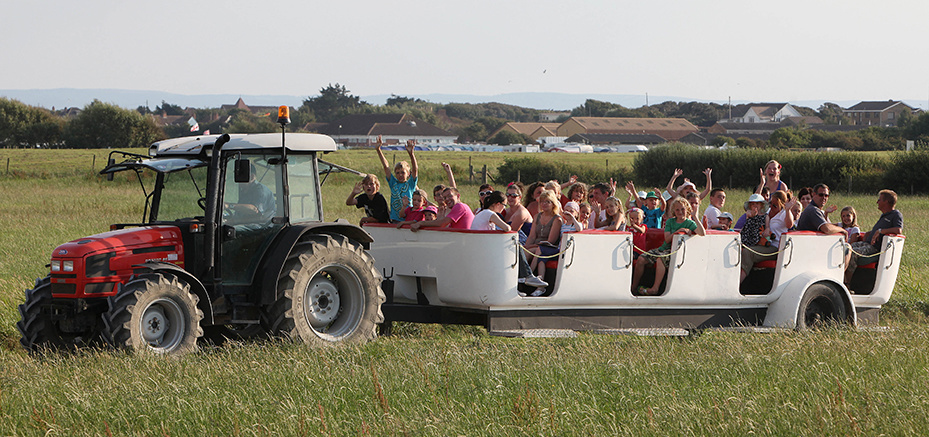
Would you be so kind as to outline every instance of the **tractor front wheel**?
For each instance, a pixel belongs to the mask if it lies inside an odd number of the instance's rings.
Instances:
[[[202,336],[203,332],[199,324],[204,315],[197,307],[198,297],[190,291],[190,285],[173,275],[161,273],[151,273],[138,276],[121,288],[116,295],[109,298],[109,309],[103,316],[105,327],[104,337],[113,347],[149,351],[160,354],[179,355],[195,351],[197,347],[197,339]]]
[[[308,344],[325,344],[333,342],[359,342],[376,338],[376,325],[384,321],[380,305],[386,300],[380,285],[380,276],[374,268],[373,258],[358,244],[341,235],[311,235],[296,246],[289,256],[278,280],[278,300],[265,309],[263,321],[268,332],[287,335]]]
[[[37,352],[42,349],[59,350],[71,350],[98,342],[102,326],[99,315],[102,311],[102,305],[88,305],[86,301],[80,302],[76,299],[54,299],[52,295],[49,276],[36,280],[34,288],[25,291],[25,302],[18,307],[21,318],[15,325],[22,335],[20,341],[21,345],[30,352]]]

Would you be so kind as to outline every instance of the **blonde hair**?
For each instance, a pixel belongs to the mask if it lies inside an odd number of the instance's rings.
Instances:
[[[561,205],[559,200],[555,192],[551,190],[544,190],[541,194],[539,198],[540,205],[543,198],[550,201],[553,206],[553,212],[556,216],[561,214]],[[541,206],[539,210],[541,211]]]
[[[843,208],[842,209],[840,213],[845,213],[846,211],[850,212],[850,213],[852,217],[852,222],[850,226],[854,227],[858,227],[859,226],[857,220],[857,214],[855,208],[852,206],[847,206]],[[844,220],[842,223],[843,227],[844,225]]]
[[[405,169],[408,172],[410,172],[410,164],[406,161],[399,161],[401,162],[397,162],[394,166],[394,171],[395,171],[401,168]]]
[[[560,184],[556,181],[555,180],[551,180],[546,183],[545,182],[544,188],[547,190],[551,190],[556,192],[559,193],[561,192],[561,188]]]
[[[670,201],[669,208],[672,218],[675,204],[682,204],[685,209],[685,219],[692,214],[692,209],[690,203],[683,197],[678,196]]]
[[[375,186],[375,187],[379,189],[380,185],[378,177],[374,174],[368,174],[363,178],[362,183],[366,183],[373,182]]]

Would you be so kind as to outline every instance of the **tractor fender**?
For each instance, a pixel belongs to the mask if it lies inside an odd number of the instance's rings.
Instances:
[[[283,270],[284,265],[297,242],[306,234],[337,234],[342,235],[362,245],[366,250],[370,248],[370,243],[374,241],[372,236],[359,226],[351,224],[343,220],[332,222],[301,223],[290,226],[280,233],[273,244],[268,256],[264,261],[260,269],[261,277],[257,282],[261,284],[260,298],[259,303],[264,306],[277,301],[277,282]]]
[[[205,325],[210,325],[214,324],[214,316],[212,302],[205,287],[198,278],[178,265],[165,262],[147,262],[133,266],[137,269],[147,269],[156,272],[165,272],[181,278],[189,284],[193,293],[199,298],[197,305],[204,315],[201,323]]]
[[[839,290],[846,308],[849,321],[853,326],[857,326],[857,316],[850,292],[842,283],[829,279],[825,279],[813,272],[807,272],[799,275],[785,284],[778,298],[768,306],[763,326],[795,329],[798,325],[798,314],[801,302],[805,293],[813,284],[822,283]]]

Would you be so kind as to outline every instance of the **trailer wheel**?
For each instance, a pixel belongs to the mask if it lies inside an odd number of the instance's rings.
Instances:
[[[22,336],[20,340],[21,345],[30,352],[37,352],[43,349],[56,350],[74,350],[82,346],[91,345],[100,341],[101,326],[99,317],[100,311],[85,308],[76,314],[72,314],[62,320],[53,320],[53,310],[51,306],[54,302],[51,291],[50,279],[47,275],[45,278],[37,279],[34,288],[25,290],[25,302],[18,307],[21,319],[15,324]],[[69,299],[68,304],[77,304],[73,299]]]
[[[278,282],[278,300],[264,310],[263,321],[267,332],[286,335],[312,345],[318,345],[334,342],[359,342],[376,338],[376,325],[384,321],[380,305],[386,300],[380,285],[380,276],[374,268],[373,258],[358,244],[341,235],[327,235],[312,235],[294,247],[285,264]]]
[[[117,348],[133,349],[139,351],[149,351],[160,354],[180,355],[195,351],[197,347],[197,340],[203,333],[199,324],[204,314],[197,307],[198,297],[190,291],[190,285],[172,274],[152,273],[138,276],[119,289],[116,295],[109,298],[109,309],[103,316],[105,328],[104,336],[108,343]]]
[[[842,295],[837,289],[822,283],[817,283],[809,287],[804,294],[799,307],[797,322],[797,329],[801,330],[821,328],[831,324],[843,322],[847,319],[847,310]]]

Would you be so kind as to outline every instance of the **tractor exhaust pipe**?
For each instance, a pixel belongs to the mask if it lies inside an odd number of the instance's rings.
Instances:
[[[204,249],[206,273],[211,277],[216,279],[215,265],[217,241],[219,237],[218,227],[219,219],[219,205],[221,177],[221,149],[230,139],[229,134],[224,134],[217,138],[212,148],[209,170],[209,176],[206,193],[207,199],[205,214],[205,247]]]

